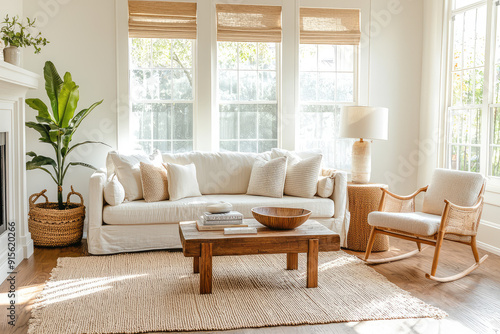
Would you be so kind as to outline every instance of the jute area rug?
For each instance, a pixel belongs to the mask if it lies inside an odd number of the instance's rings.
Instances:
[[[445,312],[414,297],[390,282],[356,257],[340,251],[319,254],[319,288],[306,289],[306,258],[304,253],[299,256],[299,270],[286,271],[286,255],[265,255],[222,257],[213,257],[213,295],[199,295],[199,274],[192,274],[192,258],[186,258],[179,252],[155,252],[74,258],[60,258],[51,278],[34,305],[28,333],[132,333],[156,331],[224,330],[229,329],[286,325],[315,324],[382,319],[421,318],[440,318],[447,316]]]

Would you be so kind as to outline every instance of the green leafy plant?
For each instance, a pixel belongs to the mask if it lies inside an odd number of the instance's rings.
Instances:
[[[29,29],[35,28],[35,23],[36,19],[31,20],[27,17],[28,25],[24,25],[19,21],[19,17],[15,16],[11,20],[7,14],[3,23],[4,24],[0,30],[2,34],[1,38],[4,42],[6,46],[23,47],[33,46],[35,50],[35,54],[39,54],[41,50],[40,46],[44,46],[48,43],[47,39],[42,37],[40,31],[36,36],[32,36]]]
[[[65,209],[65,203],[63,203],[62,188],[64,179],[69,168],[75,166],[81,166],[97,170],[92,165],[82,162],[66,162],[68,155],[81,145],[92,144],[102,144],[108,146],[107,144],[96,141],[85,141],[70,146],[71,141],[74,134],[82,122],[103,100],[94,103],[88,108],[82,110],[75,114],[79,98],[79,87],[74,82],[70,73],[66,71],[63,81],[52,62],[46,61],[44,68],[45,88],[50,101],[51,109],[50,111],[45,103],[38,99],[27,99],[26,104],[38,112],[36,118],[37,122],[26,122],[26,126],[35,130],[41,135],[38,141],[51,145],[55,153],[55,159],[37,154],[31,151],[26,154],[33,158],[26,163],[26,170],[40,169],[49,174],[57,185],[58,189],[58,208],[61,210]],[[50,166],[54,169],[54,174],[49,170]]]

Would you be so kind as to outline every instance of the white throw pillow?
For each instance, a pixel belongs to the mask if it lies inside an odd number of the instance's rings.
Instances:
[[[196,168],[193,163],[186,165],[182,165],[167,163],[167,173],[168,187],[169,199],[173,201],[188,197],[194,197],[201,196],[197,179],[196,172]]]
[[[321,168],[322,155],[314,151],[306,152],[308,153],[302,152],[303,158],[300,157],[298,153],[280,149],[272,149],[271,157],[275,157],[284,156],[288,158],[288,164],[284,189],[284,195],[308,198],[313,198],[317,192],[318,180]]]
[[[247,191],[247,195],[255,195],[279,198],[283,197],[283,193],[287,167],[287,157],[280,157],[280,158],[269,160],[271,161],[266,161],[260,158],[256,160],[253,166]]]
[[[130,154],[124,154],[114,151],[108,153],[112,160],[115,172],[120,182],[125,190],[125,200],[130,201],[138,200],[143,198],[142,184],[141,180],[140,167],[140,162],[161,166],[161,154],[155,154],[150,156],[142,152]]]
[[[320,176],[317,186],[317,196],[325,198],[328,198],[332,196],[334,189],[334,178],[330,176]]]
[[[103,191],[105,200],[109,205],[114,206],[121,204],[125,198],[125,191],[122,185],[119,181],[115,174],[113,174],[105,186]]]
[[[322,156],[318,155],[319,156],[313,156],[299,161],[293,164],[288,165],[286,175],[284,190],[285,195],[307,198],[313,198],[317,192],[317,188],[319,173],[320,172]]]

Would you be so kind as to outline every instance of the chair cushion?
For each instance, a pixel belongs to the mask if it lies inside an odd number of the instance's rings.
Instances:
[[[432,180],[424,197],[422,212],[438,215],[442,215],[443,210],[445,205],[444,201],[445,199],[457,205],[464,206],[473,206],[476,202],[484,181],[483,175],[476,173],[444,169],[436,169],[433,175]]]
[[[437,233],[441,222],[441,216],[420,212],[403,213],[381,212],[375,211],[368,214],[368,225],[375,226],[384,227],[419,235],[427,236],[431,236]]]
[[[148,203],[143,200],[123,203],[117,206],[105,206],[103,212],[103,220],[106,224],[117,225],[153,224],[176,223],[183,221],[193,220],[200,216],[205,211],[208,204],[213,204],[221,201],[230,202],[233,206],[233,210],[241,212],[245,218],[253,218],[251,211],[252,207],[263,206],[294,207],[307,209],[312,211],[311,218],[331,218],[334,214],[334,202],[328,198],[322,198],[316,197],[311,199],[288,196],[280,198],[275,198],[247,195],[206,195],[198,197],[193,197],[181,199],[177,201],[165,201]]]

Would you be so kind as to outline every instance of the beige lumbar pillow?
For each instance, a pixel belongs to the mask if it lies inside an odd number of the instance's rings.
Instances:
[[[140,167],[143,195],[145,202],[156,202],[166,200],[169,198],[168,188],[167,173],[166,167],[162,166],[159,167],[154,165],[141,162]]]
[[[287,166],[287,157],[282,157],[266,161],[258,158],[253,165],[247,192],[248,195],[255,195],[279,198],[283,197],[283,192],[285,181]]]
[[[196,168],[193,163],[186,165],[182,165],[167,163],[167,170],[168,190],[169,196],[171,201],[177,200],[188,197],[194,197],[201,196],[197,179],[196,172]]]

